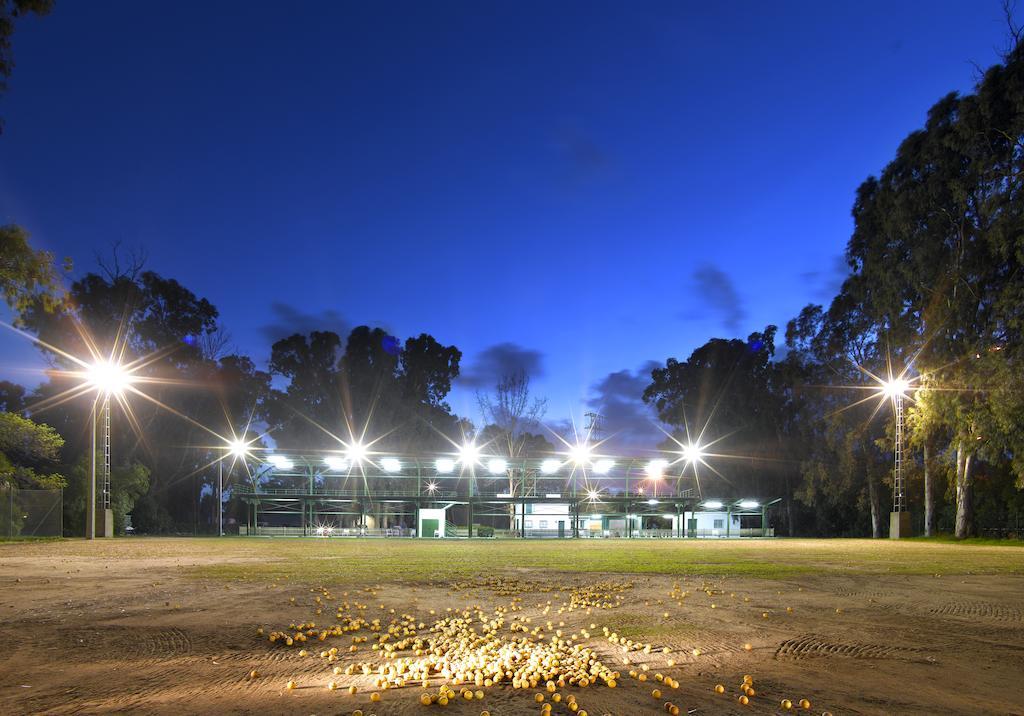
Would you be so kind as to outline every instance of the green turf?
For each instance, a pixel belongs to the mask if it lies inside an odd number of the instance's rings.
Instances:
[[[132,538],[106,540],[21,541],[0,545],[0,556],[35,553],[126,560],[141,558],[163,558],[172,560],[197,577],[262,580],[285,577],[331,581],[342,579],[365,582],[395,579],[420,581],[513,572],[518,569],[567,574],[596,573],[740,576],[778,579],[810,574],[895,574],[899,575],[1024,574],[1024,545],[1019,542],[967,541],[957,542],[944,539],[880,540],[850,539],[700,540],[453,540],[269,538]]]
[[[609,572],[613,573],[742,576],[778,579],[813,573],[930,574],[1003,573],[1024,574],[1024,545],[1000,546],[933,541],[839,540],[598,541],[332,540],[301,539],[251,540],[235,538],[212,548],[212,552],[243,550],[256,560],[197,567],[197,574],[210,577],[252,579],[321,574],[327,579],[346,577],[360,580],[397,578],[415,580],[476,575],[492,570],[507,571],[521,569],[571,573]]]

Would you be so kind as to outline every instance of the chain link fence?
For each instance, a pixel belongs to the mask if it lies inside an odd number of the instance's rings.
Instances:
[[[8,485],[0,485],[0,538],[33,537],[62,537],[63,527],[63,497],[62,490],[24,490]]]

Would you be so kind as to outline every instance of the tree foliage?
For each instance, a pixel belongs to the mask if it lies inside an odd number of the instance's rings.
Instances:
[[[17,225],[0,226],[0,296],[17,315],[34,305],[47,312],[53,312],[58,306],[62,297],[61,275],[55,268],[53,255],[49,252],[34,249],[29,242],[29,234]],[[64,270],[70,270],[70,260],[65,260]]]
[[[0,94],[7,90],[7,81],[13,72],[14,62],[12,51],[12,37],[16,21],[29,14],[44,15],[49,13],[53,5],[53,0],[0,0]],[[3,128],[3,123],[0,119],[0,133]]]
[[[22,488],[57,489],[64,487],[66,483],[60,474],[40,472],[59,463],[60,451],[65,441],[53,428],[9,412],[0,412],[0,482]]]

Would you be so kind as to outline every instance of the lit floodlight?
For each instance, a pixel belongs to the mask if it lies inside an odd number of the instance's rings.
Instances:
[[[720,509],[723,507],[723,503],[721,501],[713,500],[711,501],[707,501],[703,503],[703,507],[711,509]]]
[[[571,461],[578,466],[581,466],[589,462],[591,455],[591,447],[584,443],[582,444],[577,444],[570,447],[568,453]]]
[[[593,465],[593,473],[600,475],[607,475],[615,465],[614,460],[608,459],[599,459]]]
[[[740,507],[744,509],[753,509],[759,507],[759,502],[752,500],[744,500],[739,503]]]
[[[587,490],[587,498],[591,501],[596,501],[599,499],[600,495],[599,491],[595,490]]]
[[[438,458],[435,462],[435,469],[440,474],[449,474],[453,472],[455,468],[455,461],[449,458]]]
[[[507,461],[501,458],[492,458],[488,463],[488,469],[491,474],[496,475],[506,472],[507,468]]]
[[[588,516],[587,515],[588,519],[597,520],[601,520],[603,515],[599,514],[593,514]]]
[[[660,502],[656,499],[651,499],[647,500],[647,505],[656,505]]]
[[[325,458],[324,462],[328,469],[334,471],[346,471],[349,467],[349,461],[342,456],[330,455]]]
[[[561,466],[561,462],[556,459],[544,459],[540,468],[542,473],[547,475],[554,474]]]
[[[700,461],[704,456],[702,449],[698,446],[690,444],[682,447],[681,453],[684,460],[689,463]]]
[[[476,464],[480,461],[480,448],[471,442],[463,444],[459,449],[459,461],[464,467],[468,466],[470,467]]]
[[[240,459],[246,457],[249,451],[249,444],[240,439],[235,439],[228,442],[226,449],[231,456],[237,459]]]
[[[396,473],[401,471],[401,464],[399,460],[395,458],[383,458],[380,463],[383,470],[390,473]]]
[[[665,470],[668,466],[668,461],[664,459],[654,459],[648,463],[645,469],[649,477],[656,479],[661,478]]]
[[[89,366],[86,372],[86,381],[98,391],[106,395],[120,395],[133,381],[133,377],[120,365],[110,361],[100,361]]]
[[[268,456],[267,460],[274,468],[284,470],[290,470],[294,468],[294,463],[286,457],[282,455],[273,454]]]
[[[895,378],[882,383],[882,391],[886,397],[893,398],[904,395],[910,387],[910,382],[903,378]]]
[[[361,442],[356,442],[346,447],[345,455],[352,464],[358,464],[364,461],[367,456],[367,448]]]
[[[429,482],[426,486],[428,492],[432,493],[436,492],[438,488],[438,484],[435,482]]]

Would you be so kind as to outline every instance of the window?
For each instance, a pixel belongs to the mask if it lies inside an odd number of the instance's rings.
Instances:
[[[548,521],[546,520],[540,520],[539,523],[539,528],[542,529],[546,529],[548,526]]]
[[[532,520],[526,520],[525,523],[525,527],[528,529],[532,529],[533,525]]]
[[[715,519],[713,524],[713,528],[716,529],[720,529],[724,528],[724,519]]]

